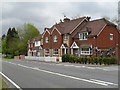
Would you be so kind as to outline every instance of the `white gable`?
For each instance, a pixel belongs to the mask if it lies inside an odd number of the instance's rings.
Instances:
[[[73,42],[73,43],[70,48],[79,48],[76,43],[77,42]]]
[[[67,48],[62,44],[60,48]]]
[[[51,34],[52,34],[54,30],[57,30],[60,35],[61,35],[61,34],[58,29],[54,26],[52,31]]]

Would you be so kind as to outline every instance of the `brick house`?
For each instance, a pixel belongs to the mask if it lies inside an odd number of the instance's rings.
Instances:
[[[42,35],[41,35],[37,37],[36,37],[33,39],[32,40],[28,40],[28,56],[43,56],[43,52],[42,47],[43,46]]]
[[[82,17],[80,18],[79,18],[71,20],[69,18],[65,18],[63,21],[61,19],[60,21],[57,25],[57,23],[50,28],[45,28],[43,35],[43,56],[59,57],[64,54],[72,54],[78,56],[88,56],[86,57],[98,56],[102,57],[107,56],[111,57],[116,55],[116,47],[119,46],[120,46],[120,34],[117,28],[116,29],[116,25],[105,19],[104,18],[95,20],[90,20],[90,17]],[[117,49],[120,51],[120,48]],[[117,55],[120,56],[120,54]]]

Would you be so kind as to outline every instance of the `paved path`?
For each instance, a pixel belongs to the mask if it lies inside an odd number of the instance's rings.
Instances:
[[[13,59],[9,60],[5,59],[3,60],[2,61],[2,73],[6,75],[8,77],[21,88],[117,88],[118,86],[118,66],[105,66],[87,65],[78,64],[64,63],[49,63],[32,61],[22,60],[15,60]]]

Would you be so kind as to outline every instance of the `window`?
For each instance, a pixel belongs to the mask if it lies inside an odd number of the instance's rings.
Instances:
[[[46,42],[47,44],[49,40],[47,36],[46,38]]]
[[[58,49],[54,49],[54,55],[58,55]]]
[[[45,51],[45,55],[46,53],[48,56],[49,52],[49,49],[46,49]]]
[[[90,55],[90,48],[81,48],[81,54],[86,55]]]
[[[87,40],[88,32],[82,32],[84,33],[80,33],[79,36],[80,40]]]
[[[113,35],[114,34],[110,33],[110,40],[113,40]]]
[[[57,36],[54,36],[54,42],[57,42],[58,40]]]
[[[68,35],[66,34],[64,34],[64,40],[67,40],[68,39]]]

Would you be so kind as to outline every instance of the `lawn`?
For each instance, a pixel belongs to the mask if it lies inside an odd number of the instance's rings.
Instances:
[[[9,88],[9,85],[3,80],[1,76],[0,77],[0,90],[3,88]]]

